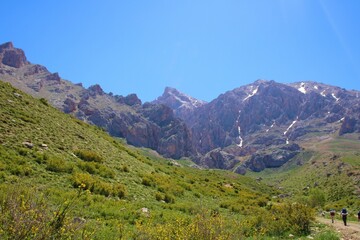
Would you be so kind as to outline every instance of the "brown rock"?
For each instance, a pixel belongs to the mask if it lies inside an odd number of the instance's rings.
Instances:
[[[19,68],[25,65],[29,64],[29,63],[26,58],[24,51],[20,49],[14,48],[12,43],[10,42],[9,42],[4,44],[0,45],[0,55],[1,63],[8,66],[16,68]]]
[[[77,105],[72,99],[68,98],[64,101],[63,111],[66,113],[70,113],[75,111],[76,109],[76,105]]]
[[[60,78],[61,79],[58,73],[56,72],[57,73],[50,74],[46,76],[46,80],[51,81],[55,81],[60,82]]]

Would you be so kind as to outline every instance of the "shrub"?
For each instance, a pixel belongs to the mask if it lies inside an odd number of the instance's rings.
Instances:
[[[272,236],[280,236],[290,232],[297,235],[304,235],[310,233],[310,224],[314,219],[314,214],[313,209],[302,204],[296,203],[291,204],[287,203],[285,204],[272,205],[272,209],[268,211],[264,209],[258,209],[256,214],[247,218],[247,220],[241,223],[241,227],[244,235],[247,236],[265,235]]]
[[[126,189],[124,185],[120,183],[115,183],[117,184],[113,184],[113,192],[114,196],[116,196],[120,198],[124,198],[126,195]]]
[[[170,221],[163,223],[154,224],[152,221],[144,222],[136,221],[136,230],[134,239],[200,239],[243,239],[239,230],[235,227],[229,227],[228,223],[224,219],[219,213],[215,212],[213,214],[203,210],[193,218],[186,218],[178,217]]]
[[[14,186],[0,186],[0,206],[1,210],[0,219],[0,239],[79,239],[87,234],[85,231],[85,224],[81,225],[73,223],[68,216],[71,209],[71,205],[80,197],[80,193],[71,200],[63,203],[56,209],[52,208],[45,197],[38,190],[31,188],[27,188],[20,185]]]
[[[158,192],[155,194],[155,199],[158,201],[163,201],[164,200],[162,194]]]
[[[96,152],[89,150],[76,150],[74,153],[75,155],[84,161],[91,162],[96,162],[100,163],[103,162],[102,156],[101,158]]]
[[[130,172],[129,167],[125,165],[124,166],[123,165],[121,169],[122,171],[123,172]]]
[[[11,174],[18,176],[29,176],[31,175],[33,171],[32,170],[29,166],[19,165],[13,165],[9,166],[10,170],[9,168]]]
[[[155,186],[155,182],[154,181],[151,177],[147,176],[144,176],[142,179],[142,184],[145,186],[150,186],[148,187]]]
[[[87,173],[99,175],[106,178],[114,178],[115,174],[113,170],[101,164],[94,162],[80,162],[78,165],[78,167],[84,171],[89,172]]]
[[[314,239],[317,240],[339,240],[340,238],[335,232],[329,231],[325,231],[327,232],[323,232],[317,235]]]
[[[60,172],[71,173],[73,170],[73,166],[65,161],[66,160],[60,159],[51,159],[46,162],[46,170],[54,172]]]
[[[44,98],[40,98],[40,100],[39,98],[40,102],[46,106],[50,106],[49,105],[46,99]]]
[[[169,194],[165,194],[164,199],[165,202],[168,203],[175,203],[175,197]]]
[[[89,174],[85,173],[74,173],[72,177],[72,183],[73,187],[78,188],[80,185],[84,190],[88,190],[93,193],[103,195],[107,197],[110,196],[115,196],[120,198],[124,198],[126,195],[126,189],[124,185],[120,183],[110,184],[112,183],[105,182]]]

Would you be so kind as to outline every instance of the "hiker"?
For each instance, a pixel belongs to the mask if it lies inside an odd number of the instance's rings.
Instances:
[[[347,217],[348,213],[346,209],[347,208],[343,208],[341,212],[341,215],[345,226],[347,226]]]
[[[334,222],[335,213],[336,213],[334,209],[332,209],[331,211],[330,209],[330,214],[332,222],[333,224]]]
[[[359,209],[358,216],[358,220],[360,223],[360,211]]]

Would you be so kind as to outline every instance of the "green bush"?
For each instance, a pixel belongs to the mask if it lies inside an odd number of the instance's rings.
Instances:
[[[95,174],[106,178],[114,178],[115,174],[113,170],[103,165],[96,162],[80,162],[78,165],[78,167],[82,170],[87,172],[91,174]]]
[[[151,177],[147,176],[144,176],[142,179],[142,184],[145,186],[150,186],[148,187],[154,186],[156,185],[154,181]]]
[[[259,234],[261,235],[274,236],[281,236],[287,233],[290,233],[298,235],[305,235],[310,233],[310,225],[314,218],[314,210],[311,208],[305,205],[297,203],[287,203],[281,204],[273,205],[270,210],[258,209],[256,213],[249,217],[246,221],[242,222],[241,227],[243,232],[245,236],[255,236]]]
[[[72,200],[67,202],[63,202],[58,208],[54,208],[48,203],[48,199],[41,193],[38,190],[19,185],[13,185],[11,186],[0,186],[0,207],[1,211],[0,218],[0,239],[74,239],[87,238],[88,234],[85,230],[85,224],[81,225],[74,223],[68,216],[72,206],[81,194],[74,196]]]
[[[317,235],[314,239],[315,240],[340,240],[340,237],[334,232],[330,231],[326,231],[326,232],[321,233]]]
[[[49,105],[46,99],[44,98],[40,98],[40,100],[39,98],[40,102],[46,106],[50,106]]]
[[[126,189],[124,185],[120,183],[110,184],[112,183],[105,182],[87,173],[74,173],[72,177],[72,183],[73,187],[77,188],[80,187],[85,190],[88,190],[93,193],[103,195],[107,197],[110,196],[115,196],[120,198],[124,198],[126,194]]]
[[[158,201],[163,201],[164,199],[163,195],[161,193],[157,192],[155,195],[155,199]]]
[[[165,202],[168,203],[175,203],[175,197],[169,194],[165,194],[164,199]]]
[[[100,163],[104,161],[103,160],[102,157],[97,154],[96,152],[89,150],[76,150],[74,153],[75,155],[84,161],[91,162],[96,162]]]
[[[73,165],[69,163],[62,159],[58,159],[54,158],[56,159],[50,159],[46,161],[46,170],[54,172],[58,172],[71,173],[73,170]]]

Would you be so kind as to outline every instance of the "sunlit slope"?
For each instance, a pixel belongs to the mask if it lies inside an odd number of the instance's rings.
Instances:
[[[249,178],[226,171],[210,170],[201,170],[180,165],[175,162],[157,157],[148,150],[129,147],[122,140],[112,138],[101,129],[87,124],[61,112],[52,107],[43,99],[35,99],[5,83],[0,81],[0,188],[10,187],[33,189],[35,194],[45,193],[51,206],[58,206],[76,193],[80,187],[89,194],[76,203],[76,207],[68,214],[72,216],[80,216],[86,219],[88,224],[101,224],[99,234],[108,234],[116,224],[131,225],[149,216],[142,214],[142,208],[147,208],[155,218],[155,222],[182,216],[194,216],[201,211],[216,212],[238,218],[265,206],[272,196],[278,193],[265,185]]]
[[[255,176],[261,176],[268,182],[284,190],[285,194],[291,197],[300,199],[311,202],[315,196],[321,196],[322,200],[312,204],[316,207],[327,210],[331,208],[340,209],[344,207],[348,207],[354,211],[360,207],[360,142],[358,133],[339,135],[335,134],[316,138],[302,143],[303,152],[301,153],[279,169],[269,169],[260,174],[252,174]]]

